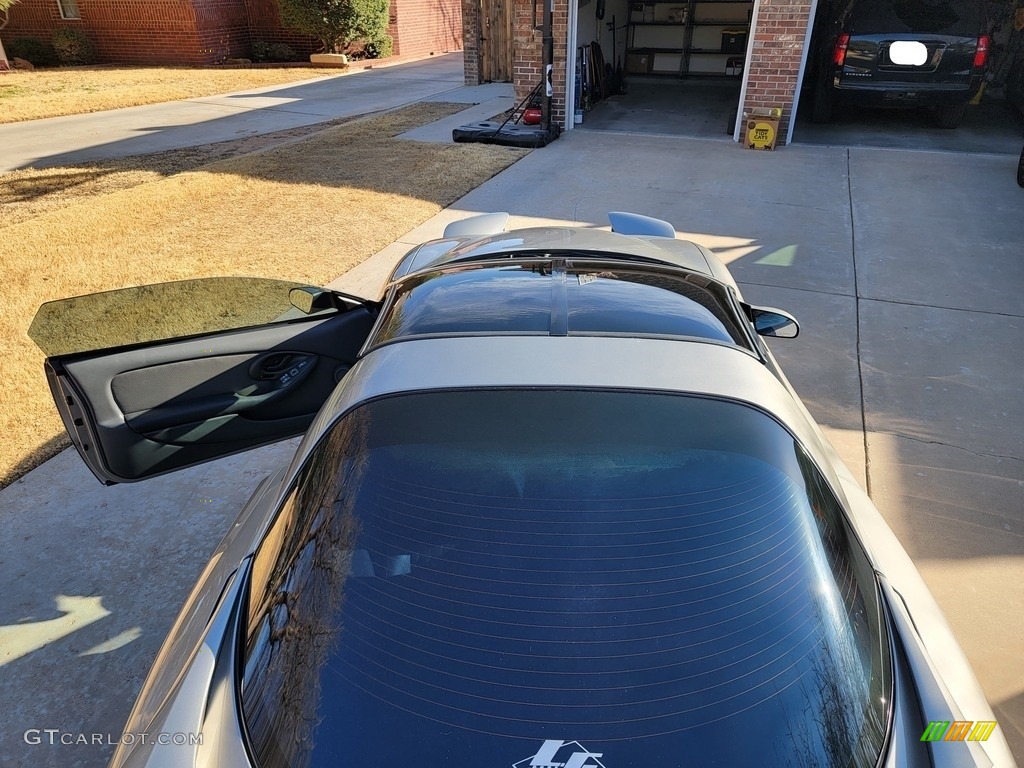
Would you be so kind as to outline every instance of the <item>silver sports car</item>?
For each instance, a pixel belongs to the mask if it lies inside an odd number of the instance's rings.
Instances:
[[[612,230],[552,227],[505,231],[507,215],[490,214],[457,222],[403,258],[376,302],[276,280],[193,280],[44,304],[30,332],[48,354],[46,370],[58,408],[83,459],[103,483],[136,481],[304,433],[291,464],[262,482],[213,556],[177,620],[135,705],[112,766],[530,768],[1014,766],[1007,744],[959,646],[907,554],[802,405],[761,337],[795,337],[797,322],[784,311],[746,304],[725,266],[702,246],[680,240],[665,221],[612,213]]]

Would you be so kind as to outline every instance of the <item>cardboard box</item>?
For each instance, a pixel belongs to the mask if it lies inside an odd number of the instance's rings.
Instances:
[[[755,110],[751,113],[744,113],[744,146],[749,149],[766,150],[770,151],[774,149],[777,143],[779,126],[782,112],[781,108],[773,108],[769,110]]]
[[[746,29],[723,29],[721,32],[721,53],[743,53],[746,51],[747,33]]]
[[[649,53],[627,52],[626,57],[626,72],[634,74],[648,74],[651,70],[653,59],[653,54]]]

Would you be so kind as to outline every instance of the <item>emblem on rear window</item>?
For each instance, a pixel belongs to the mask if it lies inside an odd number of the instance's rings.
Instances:
[[[513,763],[513,768],[607,768],[599,759],[603,753],[596,753],[588,751],[577,741],[566,742],[559,740],[545,740],[534,756]]]

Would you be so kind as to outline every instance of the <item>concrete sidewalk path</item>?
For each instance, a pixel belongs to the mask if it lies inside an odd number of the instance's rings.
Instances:
[[[462,53],[454,53],[413,62],[319,77],[310,69],[312,79],[235,93],[79,115],[0,125],[0,172],[31,166],[50,167],[149,153],[236,139],[389,109],[424,100],[444,100],[437,97],[450,92],[453,101],[475,98],[473,89],[462,89],[464,78]]]

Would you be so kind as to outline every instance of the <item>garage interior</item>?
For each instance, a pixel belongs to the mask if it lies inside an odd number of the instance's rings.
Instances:
[[[581,0],[578,6],[576,43],[577,47],[577,95],[574,118],[578,128],[669,135],[725,138],[730,118],[737,108],[754,0]],[[610,72],[602,77],[598,70],[604,62]]]
[[[754,5],[753,0],[578,0],[576,32],[577,72],[575,126],[581,129],[728,139],[739,99],[747,42]],[[806,77],[793,134],[793,142],[826,145],[865,146],[970,152],[1019,154],[1024,128],[1024,9],[1024,0],[996,0],[988,4],[992,46],[988,78],[979,103],[970,107],[962,125],[954,131],[937,127],[928,110],[839,108],[832,122],[825,125],[811,122],[810,94]],[[825,18],[828,0],[818,3],[817,25]],[[956,4],[972,0],[921,0]],[[596,70],[606,63],[604,76]]]
[[[847,105],[838,105],[832,121],[821,125],[812,120],[813,87],[811,70],[805,76],[793,137],[793,142],[824,145],[869,146],[888,148],[907,148],[940,151],[979,152],[1003,154],[1019,154],[1024,133],[1024,0],[993,0],[984,4],[984,30],[991,35],[986,78],[980,96],[967,110],[962,124],[956,129],[940,128],[930,110],[923,108],[899,109],[860,109]],[[915,0],[935,16],[957,11],[971,0]],[[813,36],[817,41],[830,10],[841,0],[819,0]],[[894,6],[902,0],[890,0]]]

